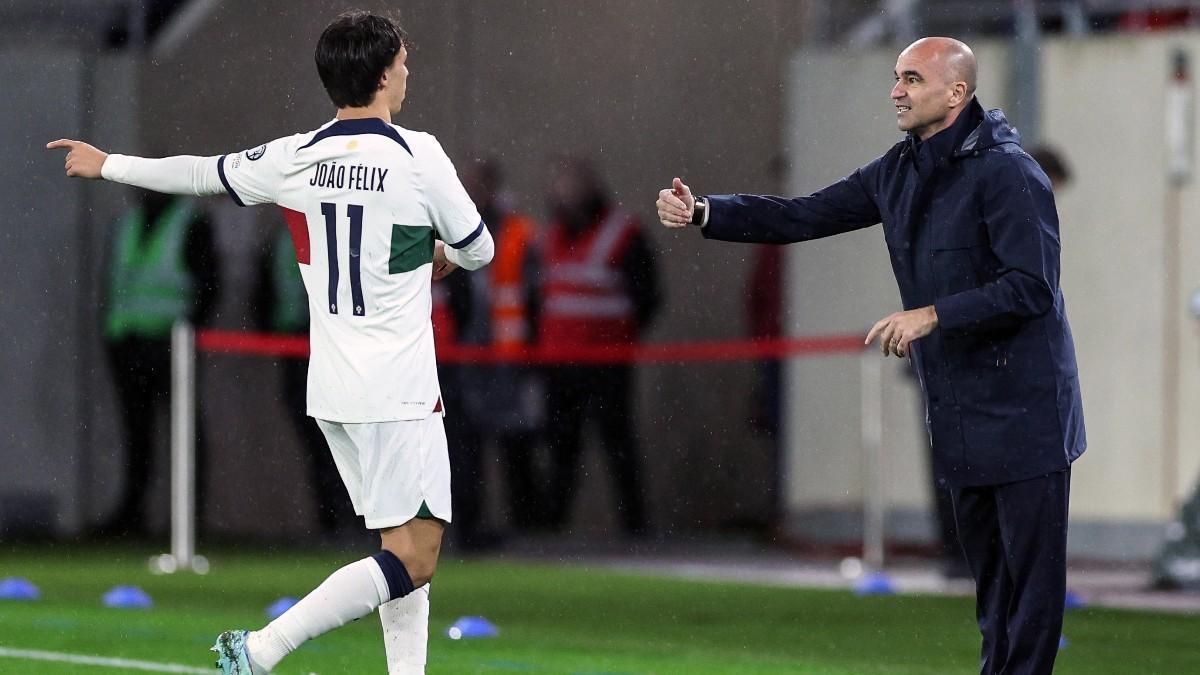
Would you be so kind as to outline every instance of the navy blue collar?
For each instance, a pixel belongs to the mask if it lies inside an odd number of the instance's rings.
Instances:
[[[910,132],[907,139],[913,159],[919,163],[926,158],[937,165],[947,162],[981,121],[981,108],[973,97],[965,108],[951,125],[923,141],[914,133]]]
[[[376,117],[354,119],[338,120],[320,131],[307,143],[299,149],[303,149],[313,145],[326,138],[340,136],[374,134],[385,136],[397,142],[411,155],[413,154],[410,147],[396,129],[391,125]]]
[[[920,175],[927,177],[939,167],[946,166],[955,157],[955,153],[979,125],[980,117],[978,113],[979,104],[972,99],[953,124],[938,132],[923,141],[913,132],[908,133],[908,150],[913,163]]]

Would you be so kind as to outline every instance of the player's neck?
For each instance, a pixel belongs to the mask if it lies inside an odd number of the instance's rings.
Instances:
[[[391,113],[385,101],[384,102],[374,103],[361,107],[345,107],[337,109],[336,118],[339,120],[378,118],[390,124],[392,119]]]

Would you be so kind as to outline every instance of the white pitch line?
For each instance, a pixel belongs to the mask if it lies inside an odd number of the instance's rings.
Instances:
[[[206,675],[213,673],[214,669],[203,669],[185,665],[91,656],[47,651],[16,649],[0,647],[0,657],[54,662],[88,666],[121,668],[159,673],[176,673]]]

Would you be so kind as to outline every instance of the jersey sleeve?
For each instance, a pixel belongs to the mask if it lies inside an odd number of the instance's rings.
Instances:
[[[482,234],[486,229],[475,205],[460,181],[452,163],[439,143],[429,135],[430,142],[424,150],[429,156],[425,160],[425,189],[430,219],[437,233],[447,245],[457,249],[463,249]]]
[[[204,157],[184,155],[161,158],[147,158],[111,153],[101,166],[101,174],[104,179],[169,194],[204,196],[218,194],[223,191],[217,168],[220,157]]]
[[[284,177],[292,138],[286,137],[246,150],[221,156],[217,165],[219,177],[225,190],[239,206],[269,203],[275,203]]]
[[[447,244],[444,251],[448,261],[464,269],[471,270],[479,269],[490,262],[494,255],[494,242],[485,225],[481,222],[474,238],[465,244],[455,246]]]

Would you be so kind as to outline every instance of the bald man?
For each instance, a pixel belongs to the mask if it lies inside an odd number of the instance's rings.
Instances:
[[[698,227],[705,239],[783,244],[810,240],[881,224],[904,307],[873,324],[865,343],[877,341],[883,355],[909,358],[922,386],[937,483],[951,491],[957,529],[977,587],[977,620],[983,638],[981,674],[1042,675],[1052,672],[1062,626],[1070,466],[1086,447],[1075,353],[1059,284],[1060,250],[1057,215],[1048,178],[1023,148],[1001,110],[985,110],[975,98],[977,64],[970,47],[950,38],[925,38],[910,45],[897,58],[891,95],[899,129],[908,136],[877,159],[809,197],[789,198],[749,195],[697,196],[678,178],[658,196],[660,221],[669,228]]]

